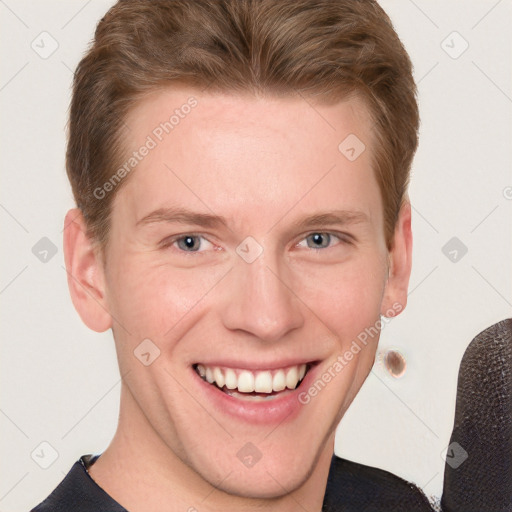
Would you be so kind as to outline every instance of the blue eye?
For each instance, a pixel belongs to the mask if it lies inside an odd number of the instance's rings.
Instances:
[[[337,244],[341,241],[340,237],[336,236],[336,235],[324,232],[316,232],[310,234],[297,244],[297,247],[315,249],[325,249]]]
[[[198,250],[200,246],[200,242],[197,236],[187,236],[182,238],[181,238],[176,241],[179,248],[185,251],[196,251]]]
[[[312,232],[295,245],[296,248],[307,249],[330,249],[339,246],[343,246],[352,245],[351,235],[343,234],[335,234],[327,232]]]
[[[182,251],[189,252],[200,252],[200,249],[205,249],[205,245],[210,243],[202,237],[198,235],[185,235],[175,240],[174,242],[178,248]]]
[[[308,248],[314,248],[319,249],[329,247],[331,240],[331,235],[327,233],[314,233],[305,238]]]

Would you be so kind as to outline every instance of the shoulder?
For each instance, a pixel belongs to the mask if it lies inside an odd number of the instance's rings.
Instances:
[[[96,460],[97,456],[85,455],[76,462],[63,480],[45,500],[30,511],[33,512],[68,512],[72,510],[75,512],[96,512],[100,510],[103,512],[128,512],[124,508],[115,501],[100,487],[94,481],[87,472],[87,468]]]
[[[405,512],[432,512],[433,509],[427,498],[417,486],[387,471],[347,460],[334,455],[332,459],[324,502],[323,512],[346,511],[361,511],[365,510],[378,512],[382,511]]]

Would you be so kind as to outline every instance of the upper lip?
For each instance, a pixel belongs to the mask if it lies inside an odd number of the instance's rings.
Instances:
[[[316,359],[285,359],[278,361],[274,360],[267,362],[254,362],[227,360],[222,360],[209,361],[203,360],[197,361],[193,366],[200,364],[210,367],[221,367],[253,371],[274,370],[286,368],[306,364],[311,366],[315,364],[320,360]]]

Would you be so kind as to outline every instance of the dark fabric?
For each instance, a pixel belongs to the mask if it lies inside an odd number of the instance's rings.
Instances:
[[[441,504],[444,512],[512,512],[512,319],[507,319],[495,324],[477,335],[467,348],[461,362],[459,373],[454,427],[446,457],[443,495]]]
[[[414,485],[389,472],[333,456],[327,486],[322,512],[420,512],[433,510],[424,494]],[[99,457],[87,455],[75,463],[65,478],[46,500],[36,507],[30,512],[128,512],[115,501],[92,480],[86,469]]]
[[[334,456],[332,460],[322,512],[430,512],[434,510],[423,493],[418,487],[387,471],[357,463]]]
[[[50,495],[40,504],[34,508],[31,512],[127,512],[125,508],[120,505],[114,500],[102,489],[97,485],[87,472],[86,468],[95,462],[98,456],[84,455],[72,467],[64,479]]]

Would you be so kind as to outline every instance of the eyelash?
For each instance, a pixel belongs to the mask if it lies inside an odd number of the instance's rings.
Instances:
[[[160,244],[161,248],[166,249],[170,248],[176,244],[181,240],[185,240],[187,238],[199,238],[215,246],[212,242],[210,242],[207,238],[200,234],[192,233],[187,233],[183,235],[179,235],[163,240]],[[195,253],[199,254],[203,251],[187,251],[181,250],[177,247],[175,249],[184,254],[189,254],[194,255]]]
[[[300,240],[293,245],[294,249],[298,247],[300,243],[307,241],[308,238],[314,235],[320,235],[334,237],[339,242],[334,245],[342,244],[353,245],[353,237],[345,233],[340,233],[325,231],[313,231],[301,236]],[[180,241],[189,238],[199,238],[213,245],[217,251],[220,248],[208,240],[207,238],[200,234],[192,233],[187,233],[182,235],[178,235],[167,239],[161,242],[160,246],[164,249],[172,247]],[[182,250],[177,247],[176,248],[180,253],[194,255],[200,254],[205,251],[196,250],[198,251],[188,251]],[[326,247],[308,247],[315,251],[325,250],[334,246],[331,244]]]
[[[303,242],[307,242],[308,238],[312,237],[314,235],[320,235],[329,237],[329,241],[332,241],[332,237],[338,240],[338,243],[350,243],[347,235],[343,235],[341,234],[324,231],[315,231],[308,234],[301,239],[295,246],[296,247]],[[308,248],[316,251],[325,250],[334,246],[330,244],[326,247],[308,247]],[[335,246],[339,244],[334,244]]]

